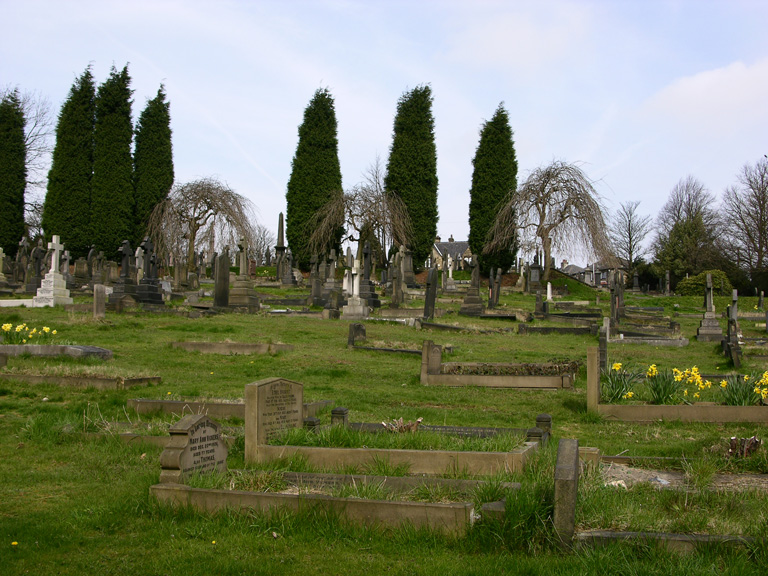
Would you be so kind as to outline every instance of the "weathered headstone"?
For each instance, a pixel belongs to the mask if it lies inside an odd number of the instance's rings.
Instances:
[[[431,320],[434,316],[437,291],[437,269],[433,267],[428,270],[427,284],[425,298],[425,303],[423,317],[426,320]]]
[[[245,390],[245,460],[246,464],[256,461],[259,446],[267,444],[272,439],[287,429],[303,427],[303,384],[281,378],[270,378],[246,385]]]
[[[106,302],[106,289],[104,285],[100,284],[96,284],[94,287],[93,306],[93,319],[101,319],[105,318]]]
[[[552,302],[553,300],[552,286],[551,282],[547,282],[547,302]]]
[[[705,313],[703,318],[697,331],[697,340],[701,341],[716,342],[722,341],[723,337],[723,332],[715,313],[715,308],[713,298],[713,287],[711,274],[706,274],[705,297]]]
[[[6,277],[4,273],[4,265],[5,255],[3,250],[1,246],[0,248],[0,285],[5,285],[7,282]]]
[[[163,298],[161,293],[157,276],[157,271],[156,256],[154,253],[154,245],[148,236],[143,239],[141,246],[143,257],[143,264],[142,277],[136,290],[136,299],[143,303],[161,305],[163,304]]]
[[[502,278],[502,269],[498,267],[494,281],[494,286],[493,297],[494,307],[498,307],[501,292]]]
[[[479,294],[479,287],[480,283],[479,276],[479,265],[477,260],[477,256],[473,254],[470,262],[471,272],[471,281],[470,286],[459,310],[459,314],[471,316],[480,316],[484,311],[484,307],[483,302]]]
[[[170,440],[160,457],[161,470],[160,483],[183,483],[190,475],[214,472],[225,472],[227,468],[228,449],[222,437],[221,426],[206,415],[186,415],[169,429]]]
[[[229,304],[229,294],[230,290],[229,279],[229,270],[230,266],[228,250],[227,247],[218,257],[216,263],[214,294],[214,308],[226,308]]]
[[[553,524],[561,545],[567,547],[571,545],[575,531],[575,518],[578,493],[579,467],[579,447],[577,439],[560,439],[557,452],[555,471],[554,502]]]
[[[365,242],[363,250],[363,274],[359,281],[359,296],[370,308],[377,308],[381,306],[381,302],[370,279],[371,265],[371,250],[369,242]]]
[[[353,348],[358,341],[365,341],[367,337],[366,334],[366,328],[364,324],[358,323],[350,323],[349,327],[348,342],[348,348]]]

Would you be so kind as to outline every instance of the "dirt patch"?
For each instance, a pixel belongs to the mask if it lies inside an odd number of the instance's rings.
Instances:
[[[688,485],[686,474],[681,471],[665,471],[632,467],[622,464],[610,463],[602,465],[601,472],[604,484],[621,488],[629,488],[640,483],[649,483],[660,488],[686,489]],[[739,491],[753,490],[768,491],[768,475],[762,474],[714,474],[709,487],[714,490]]]

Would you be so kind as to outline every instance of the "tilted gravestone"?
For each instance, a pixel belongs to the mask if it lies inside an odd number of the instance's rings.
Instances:
[[[258,447],[265,444],[285,430],[303,427],[303,384],[281,378],[270,378],[246,385],[245,390],[245,463],[255,462],[258,454]]]
[[[227,462],[228,450],[222,438],[220,425],[205,415],[200,414],[185,416],[169,429],[171,438],[160,458],[161,468],[160,483],[181,483],[193,473],[224,472],[227,468]]]

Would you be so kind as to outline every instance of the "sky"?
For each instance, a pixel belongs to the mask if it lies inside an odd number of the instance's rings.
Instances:
[[[328,88],[335,100],[343,186],[348,189],[360,182],[377,157],[386,165],[397,102],[403,93],[422,84],[431,85],[437,149],[439,236],[464,241],[469,233],[468,208],[474,157],[481,127],[503,101],[514,133],[519,183],[534,169],[556,160],[581,163],[611,213],[623,202],[640,201],[639,213],[655,216],[678,180],[692,174],[719,198],[726,187],[736,184],[738,171],[768,154],[768,3],[763,0],[592,0],[577,1],[223,0],[209,1],[179,0],[0,0],[4,23],[0,43],[0,86],[35,92],[49,99],[55,119],[75,79],[90,65],[97,85],[107,79],[111,66],[128,66],[132,80],[134,120],[163,83],[170,103],[176,182],[214,176],[255,203],[259,222],[276,232],[305,108],[317,89]]]

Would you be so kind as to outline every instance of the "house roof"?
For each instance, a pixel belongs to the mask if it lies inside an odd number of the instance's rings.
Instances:
[[[469,248],[468,241],[454,241],[452,242],[435,242],[434,247],[438,254],[443,258],[444,258],[450,255],[455,259],[462,256]]]

